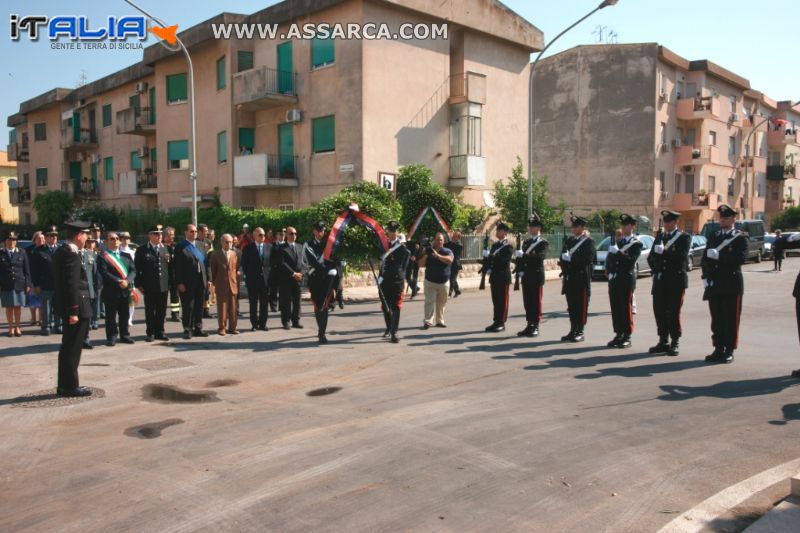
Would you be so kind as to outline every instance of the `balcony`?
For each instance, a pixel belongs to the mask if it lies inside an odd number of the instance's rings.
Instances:
[[[149,107],[130,107],[117,112],[116,115],[116,126],[117,134],[146,135],[156,132],[155,118],[154,114]]]
[[[67,193],[75,199],[84,199],[88,200],[100,198],[100,192],[99,183],[95,180],[87,178],[81,180],[73,179],[65,179],[61,181],[61,190]]]
[[[7,145],[7,157],[9,161],[29,161],[29,148],[27,144],[12,143]]]
[[[459,188],[467,186],[481,186],[486,184],[486,158],[481,156],[471,155],[458,155],[449,157],[449,166],[450,170],[449,181],[449,187]]]
[[[234,161],[234,186],[244,188],[265,188],[288,187],[298,187],[297,162],[297,156],[256,153],[251,155],[235,156]]]
[[[767,125],[769,121],[763,117],[759,116],[746,116],[742,119],[741,126],[745,134],[749,134],[753,130],[760,132],[767,132]]]
[[[777,200],[769,199],[765,200],[765,212],[769,213],[773,213],[778,212],[790,207],[783,198]]]
[[[61,138],[60,147],[65,150],[78,151],[93,149],[98,147],[98,142],[96,132],[89,129],[81,129],[78,134],[71,128],[62,128],[61,133]]]
[[[688,121],[714,118],[721,119],[721,105],[718,97],[707,96],[709,97],[691,98],[685,98],[677,100],[676,111],[676,116],[678,120],[684,120]]]
[[[689,193],[674,193],[672,200],[672,209],[678,211],[703,210],[716,210],[719,202],[719,195],[714,192],[705,196],[701,196],[697,194]]]
[[[745,169],[743,168],[748,167],[748,173],[752,175],[756,173],[763,173],[767,172],[767,162],[765,157],[757,156],[743,156],[739,164],[740,168]]]
[[[19,188],[12,188],[9,190],[10,196],[10,203],[15,205],[27,203],[31,203],[31,192],[29,188],[25,187],[21,187]]]
[[[450,93],[449,104],[455,104],[467,102],[481,104],[485,104],[487,99],[486,88],[486,75],[473,72],[468,72],[454,75],[450,77]]]
[[[782,128],[778,131],[768,131],[768,146],[800,145],[800,129],[792,130],[785,130]]]
[[[766,176],[768,180],[785,180],[785,165],[767,165],[767,174]]]
[[[158,180],[156,175],[151,168],[137,170],[137,190],[138,194],[149,195],[158,195]]]
[[[233,96],[234,104],[240,109],[247,111],[253,111],[271,108],[284,105],[297,103],[297,74],[293,72],[281,71],[265,67],[261,67],[236,74],[233,78]]]
[[[718,147],[711,145],[703,146],[699,148],[685,145],[675,148],[675,166],[697,166],[709,164],[721,164]]]

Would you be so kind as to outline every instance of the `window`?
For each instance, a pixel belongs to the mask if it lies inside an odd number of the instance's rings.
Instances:
[[[728,178],[727,196],[731,197],[734,196],[734,187],[735,183],[733,178]]]
[[[717,142],[717,135],[715,131],[709,131],[709,144],[712,146],[716,146]]]
[[[482,122],[481,118],[482,110],[482,106],[478,104],[459,104],[452,107],[450,126],[450,156],[456,156],[473,155],[482,156]]]
[[[179,73],[181,74],[169,75],[166,77],[167,85],[167,103],[176,103],[188,101],[187,92],[187,80],[186,73]]]
[[[729,97],[730,103],[730,112],[735,114],[736,110],[737,98],[734,94]]]
[[[735,156],[737,151],[736,140],[736,136],[730,136],[729,139],[729,151],[728,149],[729,156]]]
[[[334,50],[334,40],[330,38],[326,39],[314,38],[311,44],[311,57],[312,69],[319,68],[328,65],[333,64],[335,55]]]
[[[675,187],[674,192],[676,193],[680,193],[681,191],[681,174],[676,173],[674,177],[675,179]]]
[[[756,195],[758,197],[762,197],[762,186],[761,184],[757,184]]]
[[[667,143],[667,127],[666,123],[662,122],[660,124],[660,142],[662,145]]]
[[[294,209],[294,204],[279,204],[279,207],[278,207],[280,211],[293,211]]]
[[[43,123],[38,123],[34,124],[34,141],[44,141],[47,139],[46,130],[46,123],[42,122]]]
[[[217,86],[218,90],[224,89],[226,85],[226,66],[225,55],[217,60],[216,64]]]
[[[36,183],[37,187],[48,187],[48,168],[36,168]]]
[[[663,194],[666,190],[665,176],[665,172],[664,171],[660,171],[659,176],[659,192]]]
[[[131,170],[141,170],[142,166],[142,162],[140,157],[138,151],[134,151],[130,153],[131,166],[130,166]]]
[[[168,141],[167,145],[168,157],[168,169],[172,170],[175,169],[188,169],[189,165],[188,156],[188,140],[178,140],[176,141]]]
[[[255,147],[255,132],[254,128],[239,128],[238,133],[238,142],[240,151],[242,155],[252,154]]]
[[[709,176],[708,179],[708,192],[713,194],[716,190],[716,177],[714,176]]]
[[[29,188],[30,187],[29,180],[29,173],[23,173],[23,185],[21,185],[25,188]]]
[[[151,148],[150,151],[150,166],[154,169],[156,168],[157,156],[157,149],[155,148]]]
[[[789,186],[788,189],[788,196],[791,198],[793,198],[793,187]]]
[[[114,179],[113,162],[113,157],[106,157],[103,161],[103,170],[104,178],[107,182]]]
[[[102,107],[102,126],[107,127],[112,125],[112,108],[111,104],[107,104]]]
[[[10,145],[16,144],[16,129],[13,129],[9,131],[9,144],[12,144]]]
[[[317,118],[312,120],[312,152],[316,153],[331,152],[335,150],[335,116],[330,116]]]
[[[684,186],[685,188],[684,192],[692,194],[695,192],[695,178],[694,174],[685,174],[685,182]]]
[[[253,68],[254,64],[253,52],[249,51],[237,51],[237,72],[240,72],[251,69]]]
[[[90,168],[90,175],[92,183],[95,184],[97,183],[98,175],[98,167],[97,163],[92,162]]]
[[[218,133],[217,137],[218,159],[218,164],[227,163],[227,149],[226,130]]]

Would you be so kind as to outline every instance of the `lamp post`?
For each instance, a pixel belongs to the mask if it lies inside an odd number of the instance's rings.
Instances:
[[[528,127],[529,131],[528,146],[528,217],[532,217],[532,206],[533,168],[533,86],[535,69],[542,56],[548,49],[553,44],[563,35],[598,11],[607,7],[616,5],[619,0],[604,0],[600,5],[562,31],[543,48],[538,55],[531,66],[529,74],[529,116]]]
[[[179,36],[175,35],[180,50],[182,50],[186,58],[188,66],[189,82],[190,114],[191,134],[191,150],[189,154],[190,177],[192,196],[192,223],[197,226],[198,222],[197,174],[196,169],[196,124],[195,101],[195,88],[193,72],[193,65],[189,52]],[[131,0],[123,0],[150,19],[163,27],[168,27],[162,20],[149,13],[140,7]],[[174,53],[177,49],[172,48],[160,41],[163,46]]]

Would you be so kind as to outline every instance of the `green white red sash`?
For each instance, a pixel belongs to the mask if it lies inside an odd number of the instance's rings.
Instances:
[[[107,251],[102,255],[110,265],[113,266],[121,278],[127,281],[128,273],[127,267],[123,261],[116,254],[112,254]],[[134,303],[138,303],[139,298],[135,290],[129,285],[128,289],[131,289],[131,296]]]

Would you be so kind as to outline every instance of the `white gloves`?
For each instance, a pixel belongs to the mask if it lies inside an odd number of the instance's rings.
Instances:
[[[665,249],[663,244],[656,244],[653,249],[654,253],[659,254],[663,254],[663,253]]]
[[[713,286],[713,280],[703,279],[703,283],[705,289],[706,288]]]
[[[329,275],[327,276],[336,276],[338,273],[336,269],[330,269],[327,274]]]
[[[789,236],[788,241],[789,242],[794,242],[798,240],[800,240],[800,231]]]
[[[382,284],[383,278],[384,277],[380,276],[377,279],[377,281],[378,285]]]
[[[485,258],[489,257],[490,253],[489,250],[485,249],[484,249],[482,253],[482,256]]]
[[[706,251],[707,253],[707,257],[710,259],[714,260],[718,260],[719,258],[719,253],[715,248],[711,248]]]
[[[611,245],[608,249],[608,253],[615,254],[619,252],[619,248],[615,245]]]
[[[569,252],[565,252],[561,254],[561,257],[562,261],[566,262],[570,262],[571,260],[571,256]]]
[[[608,279],[609,281],[613,280],[616,276],[616,274],[615,273],[612,273],[608,274]]]
[[[515,255],[518,259],[519,258],[523,257],[524,253],[522,250],[516,250]]]

